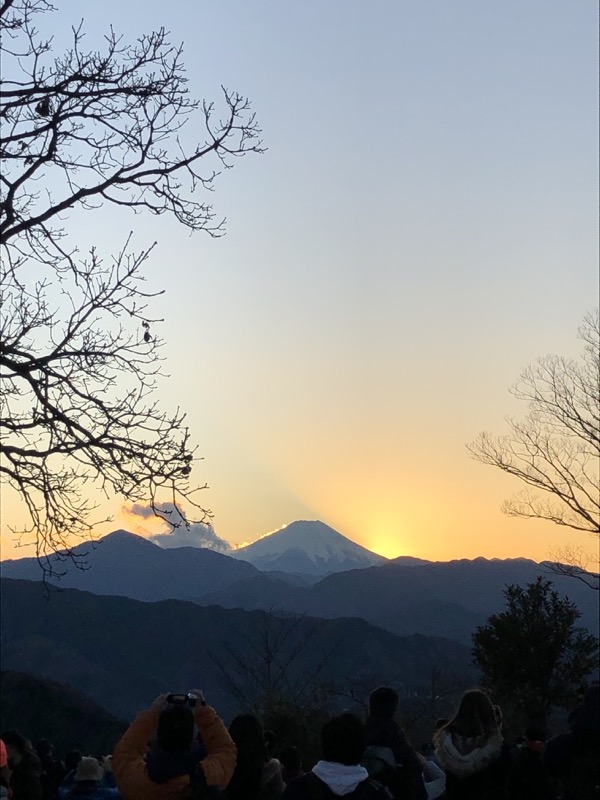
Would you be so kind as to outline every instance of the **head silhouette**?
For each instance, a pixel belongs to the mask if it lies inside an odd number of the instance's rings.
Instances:
[[[194,715],[192,709],[186,704],[172,704],[162,710],[158,721],[156,738],[158,746],[167,752],[179,752],[188,750],[192,746],[194,730]]]
[[[292,772],[301,768],[301,759],[297,746],[287,746],[282,748],[279,754],[279,759],[284,768],[289,771]]]
[[[386,720],[391,720],[398,709],[399,699],[397,692],[392,687],[380,686],[371,693],[369,700],[369,710],[371,716]]]
[[[466,737],[475,737],[489,734],[498,729],[499,725],[494,708],[487,694],[477,688],[464,692],[457,710],[447,726],[451,731]]]
[[[256,716],[249,714],[244,714],[234,718],[229,728],[229,732],[238,750],[238,755],[241,754],[255,758],[263,762],[267,760],[267,747],[262,725]]]
[[[349,766],[356,765],[360,762],[365,748],[365,735],[364,728],[360,720],[354,714],[346,713],[333,718],[323,725],[321,732],[321,739],[322,755],[324,760]]]

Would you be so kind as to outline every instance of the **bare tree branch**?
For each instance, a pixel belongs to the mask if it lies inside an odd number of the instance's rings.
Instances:
[[[552,573],[574,578],[580,581],[590,588],[598,591],[600,588],[600,575],[589,567],[597,566],[597,562],[590,565],[591,560],[585,552],[583,546],[567,545],[555,552],[551,554],[553,560],[547,564],[548,568]]]
[[[155,329],[161,320],[149,311],[161,293],[144,289],[142,268],[155,246],[132,253],[129,239],[119,254],[102,257],[95,248],[85,257],[80,254],[64,224],[70,210],[90,211],[107,204],[132,210],[171,215],[187,229],[221,236],[224,223],[199,193],[213,190],[217,174],[247,152],[261,152],[260,133],[248,99],[222,88],[222,108],[189,97],[181,46],[172,46],[164,29],[145,34],[130,44],[110,28],[99,51],[85,50],[83,25],[73,28],[71,46],[65,53],[54,55],[52,40],[42,38],[34,23],[55,10],[47,0],[6,0],[0,6],[3,81],[0,86],[0,283],[0,409],[1,415],[0,478],[21,495],[31,523],[21,534],[34,539],[41,566],[50,571],[49,553],[68,549],[72,536],[90,536],[94,526],[95,493],[119,494],[129,501],[146,500],[172,527],[187,523],[191,508],[197,522],[209,517],[195,495],[203,487],[189,483],[195,455],[182,411],[163,411],[152,398],[160,372],[160,340]]]
[[[233,695],[241,706],[266,719],[280,708],[314,709],[316,698],[319,704],[326,703],[334,694],[333,690],[328,690],[323,679],[323,673],[341,643],[332,641],[331,646],[318,652],[316,657],[300,666],[301,655],[306,652],[318,633],[317,622],[312,624],[301,615],[283,613],[272,609],[263,613],[257,627],[248,632],[235,631],[231,644],[226,647],[224,656],[213,653],[209,654],[221,674],[225,689]]]
[[[503,504],[502,509],[507,515],[529,519],[540,519],[581,532],[591,533],[596,539],[600,536],[600,331],[598,310],[586,315],[579,332],[584,348],[581,361],[551,355],[541,358],[525,369],[512,391],[516,398],[526,401],[529,411],[523,422],[508,418],[509,433],[502,437],[483,432],[468,448],[476,460],[495,467],[517,478],[528,487]],[[598,588],[598,574],[583,567],[576,551],[567,549],[563,554],[567,561],[556,565],[556,570],[563,574],[578,578],[593,588]]]

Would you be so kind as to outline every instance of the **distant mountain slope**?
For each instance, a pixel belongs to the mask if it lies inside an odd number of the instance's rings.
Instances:
[[[201,605],[216,605],[231,609],[258,610],[274,610],[305,613],[312,604],[311,597],[309,592],[310,586],[293,585],[284,579],[277,577],[277,573],[259,573],[258,575],[239,581],[225,590],[209,593],[201,597],[191,599]]]
[[[83,544],[74,549],[78,552],[87,554],[86,561],[90,568],[85,570],[78,569],[68,560],[62,563],[57,556],[51,561],[58,572],[68,570],[62,578],[51,578],[50,582],[64,588],[77,588],[100,594],[122,595],[135,599],[149,601],[172,598],[184,599],[204,593],[220,590],[242,579],[259,574],[256,568],[247,563],[208,549],[189,547],[164,549],[139,536],[120,530],[107,535],[93,544]],[[36,581],[41,579],[41,570],[36,558],[1,561],[0,570],[3,577]]]
[[[321,521],[296,521],[282,529],[266,536],[253,543],[235,551],[234,556],[249,562],[261,570],[277,570],[315,575],[320,575],[383,564],[387,560],[352,541]]]
[[[35,743],[45,737],[52,742],[59,757],[72,749],[86,753],[109,754],[128,726],[84,695],[68,686],[19,672],[3,671],[0,675],[1,686],[0,703],[0,730],[16,729]]]
[[[41,583],[5,579],[1,581],[0,629],[3,667],[65,682],[83,692],[117,716],[127,720],[162,692],[200,687],[226,718],[239,711],[239,707],[227,692],[214,656],[227,664],[231,647],[251,663],[253,654],[247,640],[258,643],[273,618],[263,612],[236,611],[173,600],[147,604],[121,597],[100,596],[71,589],[52,594],[48,602]],[[321,620],[302,617],[293,623],[289,644],[299,650],[290,667],[296,675],[306,675],[329,652],[321,680],[336,687],[355,680],[363,695],[379,683],[394,680],[403,682],[407,688],[427,686],[433,667],[442,663],[446,669],[468,682],[473,675],[468,648],[446,639],[417,636],[400,638],[358,619]]]
[[[547,566],[524,559],[492,560],[480,559],[405,565],[392,562],[376,567],[329,575],[310,587],[289,587],[258,575],[220,591],[211,593],[199,598],[199,602],[246,609],[274,608],[332,618],[344,615],[357,616],[400,635],[419,633],[429,636],[444,636],[468,643],[477,625],[483,624],[491,614],[502,610],[504,603],[503,590],[507,584],[527,585],[540,574],[547,575],[558,591],[576,603],[582,614],[581,624],[598,634],[598,595],[578,581],[548,573]]]

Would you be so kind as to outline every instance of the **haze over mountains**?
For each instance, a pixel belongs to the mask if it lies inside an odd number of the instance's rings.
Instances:
[[[468,643],[476,627],[484,623],[490,615],[501,610],[504,605],[503,591],[508,584],[524,585],[533,582],[540,573],[552,580],[556,590],[576,603],[581,613],[580,624],[598,634],[598,595],[578,581],[549,573],[548,566],[524,559],[490,560],[482,559],[434,562],[408,566],[391,562],[381,566],[330,575],[317,582],[311,587],[296,587],[265,573],[245,578],[221,591],[210,593],[195,599],[202,604],[216,604],[229,608],[260,609],[275,608],[322,617],[357,616],[400,635],[419,633],[430,636],[444,636]]]
[[[38,678],[69,685],[120,719],[127,720],[162,692],[200,686],[226,718],[240,712],[240,697],[260,690],[247,683],[261,668],[260,642],[279,635],[275,658],[287,664],[286,686],[306,686],[306,675],[318,672],[318,692],[327,691],[331,702],[347,708],[349,697],[363,699],[376,684],[391,683],[403,689],[404,703],[429,703],[432,675],[441,671],[448,698],[478,681],[471,659],[471,634],[504,604],[503,590],[507,584],[525,585],[546,573],[560,593],[575,601],[581,612],[581,624],[598,633],[598,595],[577,581],[547,573],[547,566],[524,559],[430,562],[405,556],[389,561],[362,548],[321,522],[298,521],[230,555],[198,547],[163,548],[142,537],[120,530],[75,550],[86,559],[88,568],[82,571],[59,555],[50,560],[57,574],[49,577],[62,591],[51,591],[49,601],[36,558],[1,562],[0,636],[3,668],[35,676],[28,693],[35,692]],[[84,702],[71,698],[63,704],[85,719]],[[106,717],[107,731],[114,730],[114,720]],[[29,678],[21,676],[19,685],[30,686]]]
[[[82,571],[55,559],[57,569],[69,567],[64,577],[50,579],[62,588],[77,588],[104,595],[120,595],[145,602],[169,599],[191,600],[200,605],[218,605],[228,609],[278,610],[327,618],[358,617],[398,635],[445,636],[467,644],[476,627],[504,606],[503,590],[507,584],[525,585],[541,574],[547,574],[559,592],[574,601],[582,612],[581,624],[598,632],[598,596],[576,580],[550,574],[546,565],[524,559],[490,560],[484,559],[430,562],[404,557],[389,561],[358,546],[322,522],[297,522],[238,551],[235,558],[203,548],[189,547],[163,549],[139,536],[121,530],[108,535],[93,546],[83,544],[77,551],[86,552],[89,569]],[[39,580],[41,576],[36,558],[1,562],[3,577]],[[330,566],[328,575],[317,574]]]
[[[0,629],[3,669],[23,671],[71,685],[121,719],[129,719],[161,693],[193,687],[204,688],[207,698],[226,716],[236,714],[237,702],[227,689],[218,661],[234,674],[235,667],[228,659],[231,647],[242,656],[252,670],[261,670],[261,654],[247,642],[260,642],[274,626],[288,624],[266,613],[210,607],[174,600],[145,603],[122,597],[110,597],[69,589],[52,594],[48,603],[42,583],[2,578],[0,585],[3,601],[0,608]],[[274,663],[285,662],[293,652],[287,678],[301,683],[322,664],[319,680],[338,691],[358,690],[362,699],[376,684],[398,679],[409,690],[427,687],[432,669],[443,662],[446,673],[460,675],[463,681],[473,674],[468,647],[449,640],[418,635],[401,638],[358,619],[323,620],[305,617],[293,620]]]

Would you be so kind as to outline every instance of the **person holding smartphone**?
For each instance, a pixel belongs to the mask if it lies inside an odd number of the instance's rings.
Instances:
[[[112,766],[117,785],[125,800],[167,800],[185,798],[201,798],[209,795],[210,787],[225,789],[236,766],[236,747],[224,724],[213,709],[206,704],[203,694],[199,689],[181,695],[162,695],[146,710],[141,712],[131,724],[113,751]],[[194,727],[198,728],[205,750],[201,758],[195,748]]]

